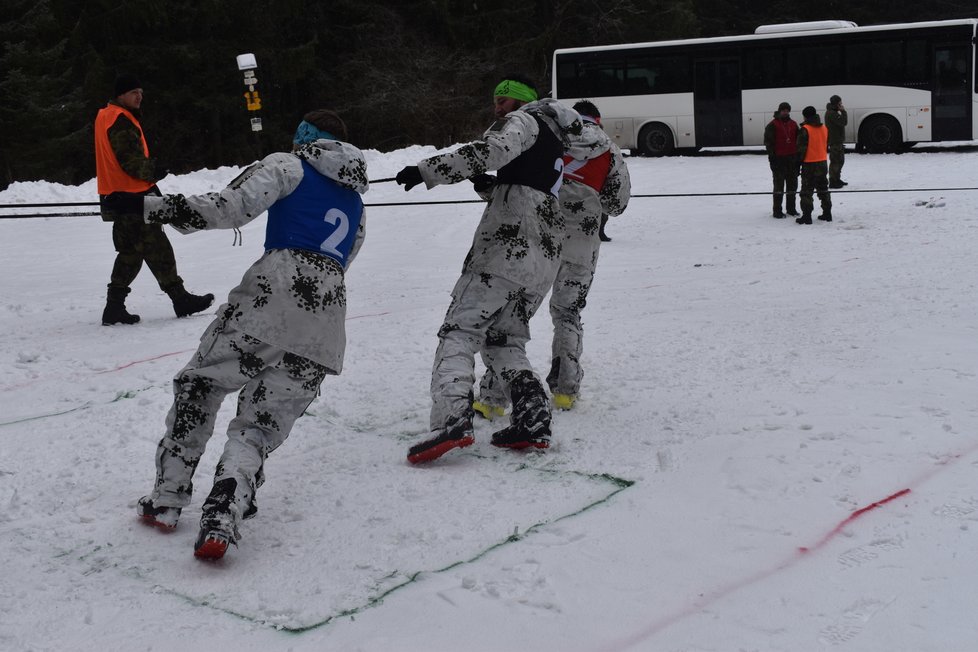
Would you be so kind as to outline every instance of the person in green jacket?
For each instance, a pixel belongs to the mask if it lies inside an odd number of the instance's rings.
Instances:
[[[847,112],[839,95],[832,95],[826,107],[824,118],[824,123],[828,129],[829,181],[829,188],[838,189],[849,184],[841,180],[841,172],[845,159],[844,145],[845,141],[845,128],[848,122]]]

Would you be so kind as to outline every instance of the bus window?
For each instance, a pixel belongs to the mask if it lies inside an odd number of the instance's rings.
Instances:
[[[650,61],[649,65],[654,74],[654,84],[652,88],[652,93],[675,93],[692,91],[689,56],[684,55],[657,56]]]
[[[780,87],[785,85],[784,61],[784,50],[779,47],[770,47],[766,48],[747,49],[744,54],[743,77],[744,88],[754,88],[759,89]]]
[[[903,42],[895,40],[877,41],[857,43],[851,43],[846,46],[846,73],[848,79],[858,80],[862,83],[869,84],[887,85],[891,84],[900,85],[904,79],[903,52]]]
[[[911,39],[906,42],[906,61],[904,85],[910,87],[926,89],[930,87],[929,60],[929,42],[923,39]]]
[[[837,84],[842,76],[842,68],[841,45],[828,43],[821,45],[809,45],[788,49],[786,53],[787,65],[787,75],[786,86],[808,86]]]
[[[569,93],[565,91],[564,95],[571,97],[596,97],[622,95],[623,86],[623,64],[616,62],[581,62],[578,67],[578,72],[576,92]]]

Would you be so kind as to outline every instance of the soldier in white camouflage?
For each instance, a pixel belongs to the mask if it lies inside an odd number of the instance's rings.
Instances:
[[[492,445],[511,448],[548,448],[551,416],[548,397],[526,356],[530,319],[541,304],[556,275],[565,234],[557,198],[560,185],[566,134],[580,132],[581,122],[576,112],[551,99],[539,100],[533,85],[519,76],[510,76],[494,88],[494,110],[497,120],[480,140],[405,168],[395,178],[407,190],[423,182],[428,188],[470,179],[488,203],[452,294],[452,301],[438,334],[439,342],[432,371],[431,392],[433,403],[430,418],[431,437],[409,449],[408,460],[414,464],[430,461],[455,448],[473,444],[472,410],[475,356],[481,349],[498,373],[514,405],[510,426],[492,435]],[[497,170],[496,177],[484,173]]]
[[[249,268],[201,338],[200,348],[174,379],[174,402],[166,419],[166,432],[155,454],[157,474],[153,492],[139,500],[137,511],[146,522],[165,528],[175,528],[181,509],[191,501],[193,475],[213,430],[218,410],[227,395],[240,390],[236,415],[228,427],[225,449],[216,469],[213,487],[204,504],[195,556],[207,559],[222,558],[229,544],[238,542],[240,521],[256,513],[255,490],[262,484],[264,459],[287,439],[295,421],[317,395],[323,377],[341,373],[345,348],[346,270],[358,251],[365,233],[365,215],[360,195],[368,189],[365,159],[359,149],[345,142],[346,126],[334,112],[321,110],[307,114],[297,130],[293,153],[275,153],[250,166],[223,191],[195,196],[171,195],[157,198],[137,196],[147,223],[169,224],[184,234],[199,230],[238,228],[268,211],[264,255]]]
[[[564,156],[563,179],[559,195],[566,233],[562,248],[560,266],[551,291],[550,312],[554,326],[550,372],[546,379],[552,393],[554,407],[571,410],[579,394],[583,371],[580,360],[583,352],[583,328],[581,316],[595,273],[601,240],[599,236],[603,215],[618,216],[626,209],[630,196],[630,178],[626,164],[620,150],[601,128],[599,109],[591,101],[580,101],[572,107],[581,115],[583,126],[581,134],[571,136]],[[489,419],[502,415],[509,401],[490,362],[486,361],[487,369],[480,384],[480,398],[473,405],[476,412]]]

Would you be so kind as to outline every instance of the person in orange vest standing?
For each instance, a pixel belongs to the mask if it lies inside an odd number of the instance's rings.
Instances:
[[[162,195],[155,183],[167,174],[157,159],[150,157],[148,145],[140,123],[140,107],[144,96],[140,81],[134,75],[124,74],[116,78],[113,99],[97,114],[94,127],[97,184],[102,220],[113,223],[113,243],[117,254],[108,284],[107,301],[102,317],[102,325],[133,324],[140,322],[140,316],[126,311],[125,302],[131,286],[145,261],[161,288],[171,299],[176,317],[182,317],[203,311],[213,304],[213,293],[200,296],[188,293],[178,272],[172,247],[160,224],[145,224],[140,211],[132,209],[131,195]]]
[[[821,121],[814,106],[806,106],[803,111],[804,121],[798,130],[797,143],[797,150],[800,158],[801,178],[800,204],[802,215],[794,220],[799,224],[812,224],[813,193],[817,192],[821,204],[822,214],[817,217],[821,221],[832,222],[831,210],[832,204],[828,186],[828,165],[827,161],[828,131],[826,127]]]

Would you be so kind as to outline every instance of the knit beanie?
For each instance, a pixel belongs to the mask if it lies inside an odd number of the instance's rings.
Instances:
[[[332,134],[334,138],[343,141],[347,141],[348,137],[347,127],[342,119],[333,111],[326,109],[318,109],[308,112],[303,116],[303,120],[320,130]]]
[[[806,106],[802,112],[803,116],[807,119],[813,117],[817,115],[817,110],[812,106]]]
[[[791,111],[791,105],[787,102],[781,102],[778,107],[778,111],[785,110]]]
[[[114,96],[117,97],[135,89],[143,87],[136,76],[129,74],[121,74],[116,78],[114,86]]]
[[[344,123],[335,112],[324,109],[308,112],[299,125],[294,135],[293,144],[298,146],[323,139],[328,140],[338,140],[345,141],[347,137],[347,130]]]

